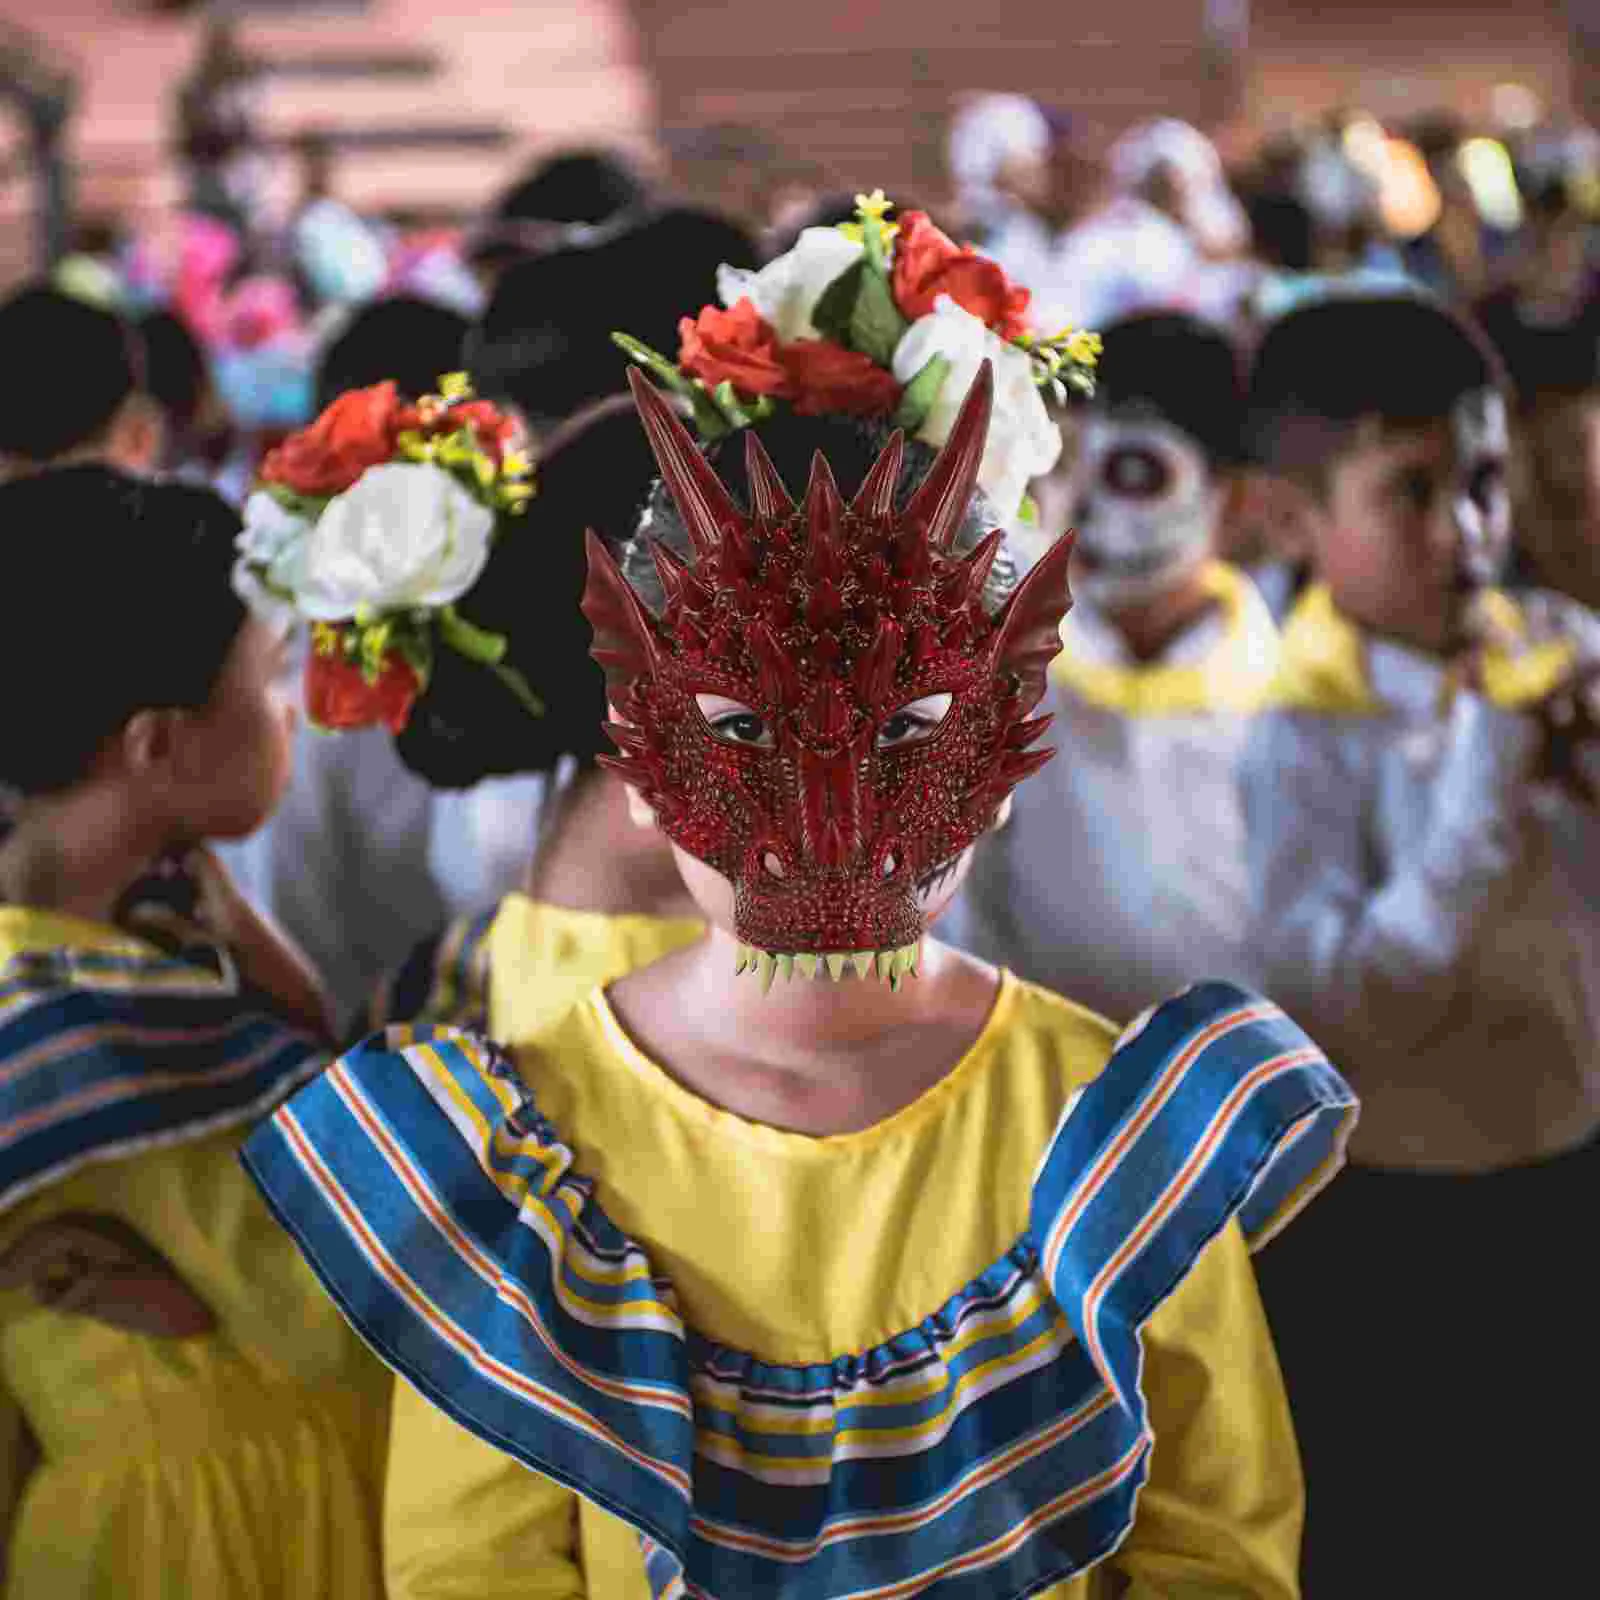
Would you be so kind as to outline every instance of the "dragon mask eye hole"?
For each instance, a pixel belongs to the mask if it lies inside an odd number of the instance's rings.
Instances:
[[[879,749],[896,749],[922,742],[932,737],[947,716],[953,703],[953,696],[949,691],[926,696],[905,704],[885,719],[879,728],[876,742]]]
[[[761,715],[742,703],[724,696],[703,693],[695,695],[695,702],[713,736],[723,742],[743,747],[769,749],[775,746],[774,732]]]

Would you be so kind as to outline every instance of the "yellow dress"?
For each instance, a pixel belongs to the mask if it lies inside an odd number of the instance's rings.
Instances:
[[[156,1098],[164,1063],[186,1070],[177,1034],[189,1028],[201,1043],[230,1005],[226,980],[167,959],[136,937],[66,917],[0,907],[0,1068],[8,1092],[0,1148],[14,1155],[40,1120],[15,1098],[30,1069],[52,1071],[83,1103],[120,1105],[125,1124],[12,1189],[23,1196],[0,1217],[0,1258],[69,1218],[131,1228],[215,1317],[213,1332],[160,1338],[91,1315],[55,1309],[26,1281],[0,1291],[0,1401],[12,1514],[5,1587],[7,1600],[377,1600],[383,1593],[378,1527],[391,1379],[354,1335],[261,1201],[237,1160],[242,1127],[206,1129],[205,1123],[243,1121],[237,1101],[170,1117]],[[266,1023],[247,1022],[216,1053],[217,1096],[240,1081],[235,1066],[276,1073],[296,1049]],[[128,1074],[94,1063],[92,1032],[120,1052]],[[40,1019],[41,1045],[25,1054],[20,1032]],[[281,1090],[317,1068],[311,1053]],[[149,1018],[144,1058],[131,1031]],[[56,1038],[67,1051],[35,1067]],[[150,1084],[145,1111],[133,1089]],[[205,1011],[185,1022],[185,1006]]]
[[[353,1053],[251,1139],[250,1168],[370,1340],[416,1386],[396,1385],[385,1525],[386,1572],[395,1600],[634,1599],[681,1593],[683,1552],[692,1545],[690,1581],[706,1594],[916,1594],[955,1572],[952,1594],[1046,1593],[1054,1600],[1293,1596],[1303,1497],[1293,1434],[1246,1247],[1270,1235],[1331,1172],[1354,1111],[1345,1087],[1281,1013],[1220,986],[1181,997],[1118,1037],[1101,1019],[1007,975],[983,1036],[953,1072],[909,1107],[862,1133],[815,1139],[747,1122],[690,1094],[631,1045],[600,989],[556,1016],[547,963],[523,962],[525,934],[550,945],[547,909],[507,902],[488,939],[491,1033],[514,1046],[514,1062],[453,1029],[399,1027]],[[1198,1095],[1232,1105],[1238,1142],[1213,1157],[1230,1198],[1145,1244],[1151,1280],[1114,1313],[1110,1283],[1068,1292],[1089,1266],[1052,1215],[1088,1216],[1082,1152],[1108,1149],[1099,1128],[1145,1126],[1110,1103],[1144,1081],[1140,1050],[1184,1062],[1181,1040],[1265,1033]],[[833,1551],[891,1487],[873,1461],[911,1459],[924,1446],[940,1489],[897,1550]],[[1284,1100],[1263,1120],[1236,1104],[1244,1061],[1269,1062]],[[1029,1384],[1070,1369],[1090,1399],[1058,1418]],[[755,1523],[790,1530],[827,1568],[761,1567],[775,1536]],[[1045,1427],[1000,1453],[954,1441],[981,1414],[980,1428]],[[1209,1184],[1179,1158],[1185,1176],[1149,1214],[1165,1226]],[[615,974],[617,951],[598,918],[587,926],[600,975]],[[822,1487],[850,1502],[821,1523],[803,1491]],[[1114,1250],[1127,1231],[1113,1205],[1094,1247]],[[683,942],[693,925],[655,924],[661,950]],[[896,1378],[897,1364],[932,1356],[926,1379]],[[1133,1187],[1166,1161],[1151,1144]],[[789,1411],[774,1396],[799,1389],[809,1404]]]

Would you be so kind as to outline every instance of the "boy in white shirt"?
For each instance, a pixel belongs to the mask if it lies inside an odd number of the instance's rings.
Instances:
[[[1056,717],[1060,755],[1018,794],[1011,824],[984,844],[950,920],[954,941],[1043,985],[1069,990],[1102,1014],[1129,1020],[1161,995],[1213,971],[1249,984],[1252,970],[1245,948],[1249,892],[1236,769],[1253,711],[1261,704],[1276,667],[1277,633],[1249,578],[1213,555],[1231,489],[1242,401],[1234,351],[1224,334],[1187,316],[1150,313],[1106,328],[1099,390],[1079,432],[1061,518],[1078,529],[1071,583],[1075,601],[1052,672],[1049,709]]]
[[[1494,586],[1510,549],[1505,405],[1497,362],[1475,329],[1418,295],[1308,305],[1269,329],[1254,359],[1247,431],[1252,452],[1296,511],[1316,575],[1286,624],[1276,705],[1259,719],[1244,771],[1257,948],[1264,982],[1322,1039],[1364,1096],[1350,1167],[1313,1229],[1263,1265],[1264,1285],[1308,1472],[1307,1600],[1372,1592],[1372,1553],[1383,1551],[1386,1594],[1555,1593],[1589,1563],[1582,1494],[1552,1466],[1600,1424],[1600,1391],[1586,1329],[1589,1300],[1570,1232],[1600,1197],[1600,824],[1581,742],[1596,631],[1591,614],[1552,595],[1518,606]]]

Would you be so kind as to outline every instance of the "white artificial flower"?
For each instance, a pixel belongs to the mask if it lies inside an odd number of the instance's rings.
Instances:
[[[243,526],[235,542],[239,555],[233,571],[233,589],[253,612],[272,625],[284,625],[293,617],[292,597],[304,559],[305,547],[314,526],[310,520],[288,510],[269,494],[258,490],[244,503]]]
[[[941,294],[932,312],[914,322],[899,342],[893,360],[893,372],[902,385],[910,382],[935,355],[950,361],[950,373],[916,437],[935,447],[943,445],[985,357],[993,363],[994,400],[986,447],[978,482],[1005,520],[1015,520],[1030,481],[1051,471],[1062,450],[1062,438],[1034,381],[1032,362],[1026,353],[998,337],[977,317]]]
[[[295,585],[298,608],[308,619],[332,622],[351,618],[363,609],[377,614],[415,608],[437,608],[455,601],[469,590],[487,564],[495,516],[446,471],[430,463],[392,463],[369,469],[353,487],[330,501],[304,545],[303,564]]]
[[[864,248],[831,226],[804,229],[794,247],[758,271],[721,266],[717,275],[718,293],[724,307],[730,309],[742,298],[748,298],[782,343],[822,337],[810,319],[825,290],[861,258]]]

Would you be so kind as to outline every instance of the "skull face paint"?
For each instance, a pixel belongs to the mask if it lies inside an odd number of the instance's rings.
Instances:
[[[1191,574],[1209,556],[1222,505],[1222,491],[1212,483],[1205,455],[1183,432],[1162,422],[1092,416],[1085,422],[1074,479],[1077,552],[1074,576],[1077,593],[1100,608],[1138,602],[1166,592]]]
[[[663,399],[636,372],[629,377],[660,468],[694,546],[689,564],[658,543],[652,549],[667,601],[659,619],[650,615],[593,534],[584,606],[618,717],[607,729],[622,755],[603,760],[640,793],[673,843],[723,874],[733,885],[735,934],[764,972],[854,968],[898,980],[924,930],[921,895],[988,827],[1009,790],[1055,752],[1031,748],[1051,719],[1033,718],[1068,605],[1069,538],[1059,541],[992,617],[982,605],[983,585],[1003,539],[998,529],[964,558],[950,548],[972,497],[988,425],[993,375],[985,363],[940,457],[903,507],[894,503],[905,443],[897,433],[847,506],[821,454],[797,505],[752,431],[745,438],[752,505],[739,508]]]
[[[1512,519],[1507,473],[1509,434],[1505,399],[1495,390],[1482,390],[1462,397],[1450,415],[1456,471],[1452,507],[1458,538],[1458,568],[1462,587],[1472,592],[1494,587],[1501,578],[1511,551]]]

